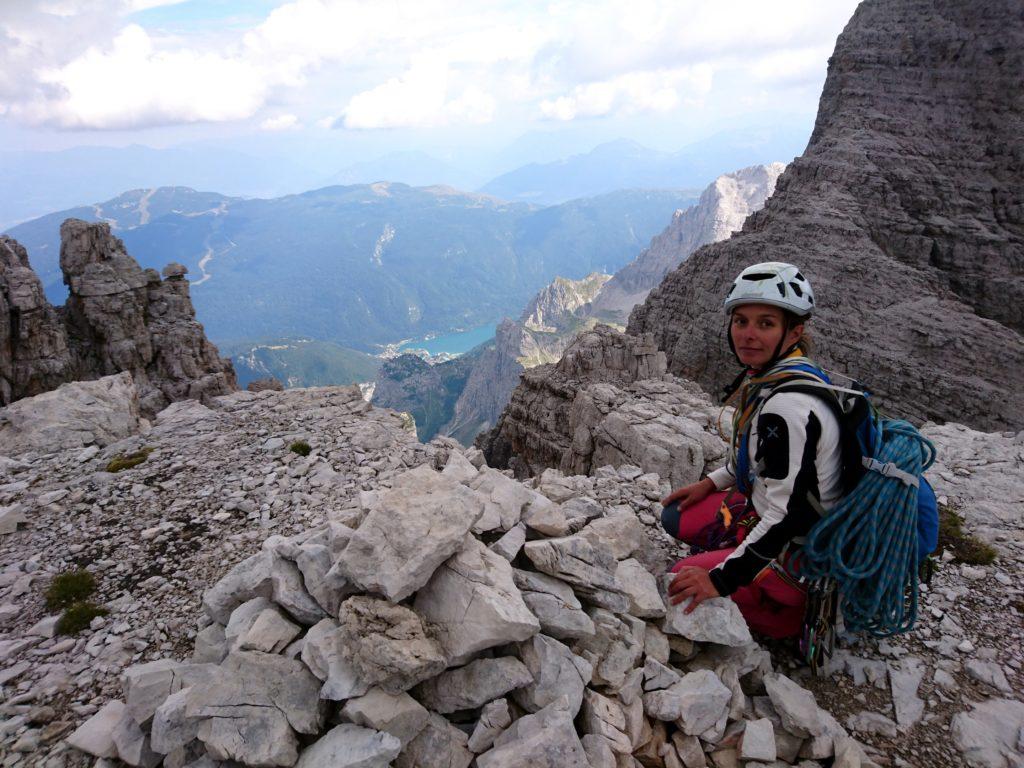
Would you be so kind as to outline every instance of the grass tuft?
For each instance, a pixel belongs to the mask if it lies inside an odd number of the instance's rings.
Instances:
[[[138,451],[128,454],[118,456],[111,460],[106,467],[106,472],[113,473],[134,467],[144,462],[154,448],[146,447]]]
[[[304,457],[308,456],[312,450],[310,445],[304,441],[295,441],[289,446],[289,450]]]
[[[939,505],[939,539],[938,543],[939,551],[949,550],[959,562],[972,565],[991,565],[997,557],[997,551],[991,546],[963,530],[963,519],[949,506]]]
[[[89,627],[94,618],[107,615],[108,611],[90,602],[77,602],[66,609],[57,623],[56,628],[57,633],[63,635],[74,635]]]
[[[68,607],[89,597],[95,591],[96,583],[92,574],[84,569],[72,570],[55,576],[45,592],[45,599],[48,610],[54,611]]]

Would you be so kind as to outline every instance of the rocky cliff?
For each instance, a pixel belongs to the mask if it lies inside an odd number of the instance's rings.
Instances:
[[[704,190],[696,205],[676,212],[669,226],[652,240],[650,246],[633,261],[617,272],[603,287],[593,302],[589,313],[602,321],[621,325],[625,323],[633,307],[644,300],[652,289],[658,285],[671,270],[677,267],[702,245],[726,239],[741,227],[748,216],[761,208],[774,191],[777,179],[786,166],[777,162],[766,165],[753,166],[720,176]]]
[[[1015,384],[1024,371],[1024,102],[1024,15],[1018,0],[998,0],[980,5],[959,0],[865,0],[838,39],[822,95],[816,125],[806,152],[786,169],[764,209],[749,218],[741,231],[726,242],[704,247],[670,274],[630,316],[629,333],[651,333],[668,356],[669,370],[715,391],[735,374],[736,364],[727,348],[721,303],[732,278],[746,265],[768,259],[798,263],[817,291],[818,311],[813,327],[820,360],[827,366],[867,382],[884,408],[917,419],[954,420],[990,430],[1024,426],[1024,390]]]
[[[189,398],[204,400],[235,389],[235,378],[230,362],[221,359],[196,319],[183,266],[171,264],[164,271],[164,279],[153,269],[142,270],[106,224],[93,224],[69,218],[61,227],[61,269],[70,294],[65,306],[55,309],[46,301],[40,281],[30,267],[25,250],[13,239],[0,236],[0,405],[45,391],[72,380],[97,378],[124,371],[131,372],[139,391],[141,413],[151,416],[171,402]]]
[[[520,321],[527,329],[538,332],[555,333],[566,329],[579,315],[586,314],[591,303],[611,276],[599,273],[593,273],[578,281],[558,277],[535,296],[524,310]]]

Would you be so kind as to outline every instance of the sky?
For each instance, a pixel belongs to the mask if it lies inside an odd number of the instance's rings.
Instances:
[[[470,146],[497,148],[531,136],[559,136],[566,147],[625,137],[658,149],[672,150],[731,126],[773,121],[806,124],[809,134],[834,41],[852,15],[857,0],[630,0],[554,0],[550,2],[458,2],[454,0],[249,0],[4,0],[0,5],[0,147],[9,150],[53,150],[82,145],[144,145],[160,147],[199,142],[271,147],[344,146],[353,158],[416,148],[442,155]]]

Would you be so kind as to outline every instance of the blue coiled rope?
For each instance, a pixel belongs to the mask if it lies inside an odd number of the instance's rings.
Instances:
[[[806,538],[801,565],[802,576],[833,579],[839,591],[839,603],[847,628],[881,637],[907,632],[915,625],[917,613],[918,571],[918,487],[875,471],[868,471],[853,490],[813,527]],[[881,436],[875,458],[883,464],[890,463],[917,478],[935,461],[935,446],[906,421],[882,419],[877,423]]]

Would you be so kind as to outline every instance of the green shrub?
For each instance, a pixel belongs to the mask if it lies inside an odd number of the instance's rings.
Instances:
[[[308,456],[312,450],[310,445],[304,441],[295,441],[289,446],[289,450],[304,457]]]
[[[144,462],[154,448],[146,447],[133,453],[120,455],[111,460],[106,467],[106,472],[113,473],[134,467]]]
[[[95,591],[96,585],[93,575],[84,569],[80,569],[61,573],[53,578],[45,593],[45,599],[47,608],[52,611],[68,607],[89,597]]]
[[[108,611],[90,602],[77,602],[67,608],[57,623],[56,628],[57,633],[63,635],[74,635],[87,628],[95,617],[108,615]]]
[[[967,533],[963,529],[963,519],[951,507],[939,505],[939,551],[949,550],[958,562],[974,565],[988,565],[994,562],[997,556],[996,550],[990,545]]]

